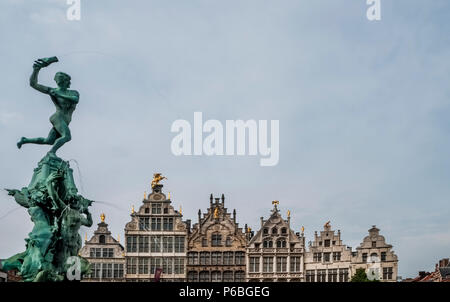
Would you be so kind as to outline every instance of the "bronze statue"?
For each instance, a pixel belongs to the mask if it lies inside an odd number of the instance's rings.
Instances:
[[[16,146],[20,149],[23,144],[41,144],[54,145],[49,152],[51,154],[55,154],[60,147],[71,140],[71,133],[69,127],[72,117],[72,115],[79,101],[79,93],[74,90],[69,90],[71,83],[71,78],[68,74],[61,72],[56,72],[54,79],[57,84],[58,88],[52,88],[39,84],[38,83],[38,76],[40,69],[48,66],[53,63],[58,61],[57,57],[52,57],[48,58],[38,59],[33,66],[33,72],[30,78],[30,86],[42,93],[49,95],[56,108],[56,112],[50,117],[50,121],[53,126],[47,137],[30,138],[22,137]]]

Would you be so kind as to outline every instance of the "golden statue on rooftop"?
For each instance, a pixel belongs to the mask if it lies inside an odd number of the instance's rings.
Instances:
[[[100,216],[101,222],[104,223],[105,221],[105,215],[103,212]]]
[[[325,223],[324,228],[327,229],[331,227],[330,222],[331,221],[329,221]]]
[[[152,190],[157,184],[158,186],[159,182],[163,180],[164,179],[168,179],[160,174],[162,173],[154,173],[153,180],[152,179],[151,184]]]
[[[217,206],[214,211],[214,218],[219,218],[219,209]]]

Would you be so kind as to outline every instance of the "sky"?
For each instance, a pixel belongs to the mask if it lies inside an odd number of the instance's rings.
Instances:
[[[341,230],[343,243],[355,249],[375,224],[399,257],[399,276],[414,277],[419,270],[432,270],[439,259],[450,256],[450,118],[450,21],[450,2],[446,0],[381,0],[381,21],[368,21],[366,0],[227,0],[209,1],[203,0],[81,1],[81,21],[68,21],[66,0],[3,0],[0,4],[0,56],[2,60],[0,74],[0,188],[19,188],[28,185],[37,162],[49,151],[49,146],[25,145],[19,151],[15,145],[20,137],[46,136],[51,127],[48,118],[55,110],[50,98],[30,88],[28,82],[34,59],[57,55],[60,61],[40,71],[39,83],[54,87],[53,75],[60,70],[72,76],[72,88],[80,92],[80,100],[71,122],[72,141],[57,151],[60,157],[71,161],[79,191],[84,197],[98,201],[93,205],[94,227],[81,229],[80,234],[91,236],[103,212],[114,236],[122,238],[132,205],[139,207],[145,191],[149,192],[153,173],[160,172],[167,177],[163,190],[171,193],[174,208],[182,206],[184,218],[196,222],[198,209],[206,210],[211,192],[218,197],[223,193],[228,210],[236,209],[238,222],[258,230],[260,216],[268,217],[274,200],[279,200],[284,215],[290,210],[292,228],[298,232],[303,225],[309,242],[329,219],[334,230]],[[260,167],[258,156],[174,156],[170,147],[175,134],[170,131],[172,123],[180,118],[193,123],[194,112],[203,112],[203,120],[279,120],[279,164],[271,167]],[[3,191],[0,195],[0,259],[25,250],[25,239],[32,228],[28,213]]]

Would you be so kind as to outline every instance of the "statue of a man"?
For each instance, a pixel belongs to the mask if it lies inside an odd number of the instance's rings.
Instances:
[[[45,94],[48,94],[56,107],[56,112],[49,118],[53,126],[46,138],[41,137],[35,138],[30,138],[22,137],[16,146],[20,149],[23,144],[43,144],[54,145],[49,152],[51,154],[55,154],[58,149],[66,143],[71,140],[71,134],[68,126],[71,121],[73,113],[79,101],[79,93],[74,90],[69,90],[71,77],[67,74],[62,72],[56,72],[54,79],[57,84],[58,88],[51,88],[37,83],[39,70],[59,60],[55,57],[39,59],[33,64],[33,72],[30,78],[30,86],[39,91]]]

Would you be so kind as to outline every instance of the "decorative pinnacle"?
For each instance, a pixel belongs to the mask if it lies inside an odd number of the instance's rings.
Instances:
[[[278,200],[274,200],[273,202],[272,200],[272,204],[275,205],[279,205],[279,201]]]
[[[171,198],[171,194],[172,193],[168,192],[168,200],[172,199]]]
[[[134,205],[132,205],[131,212],[133,215],[135,212]]]
[[[101,222],[104,223],[105,221],[105,215],[103,212],[100,216]]]
[[[287,210],[287,217],[290,218],[290,214],[291,214],[290,210]]]

